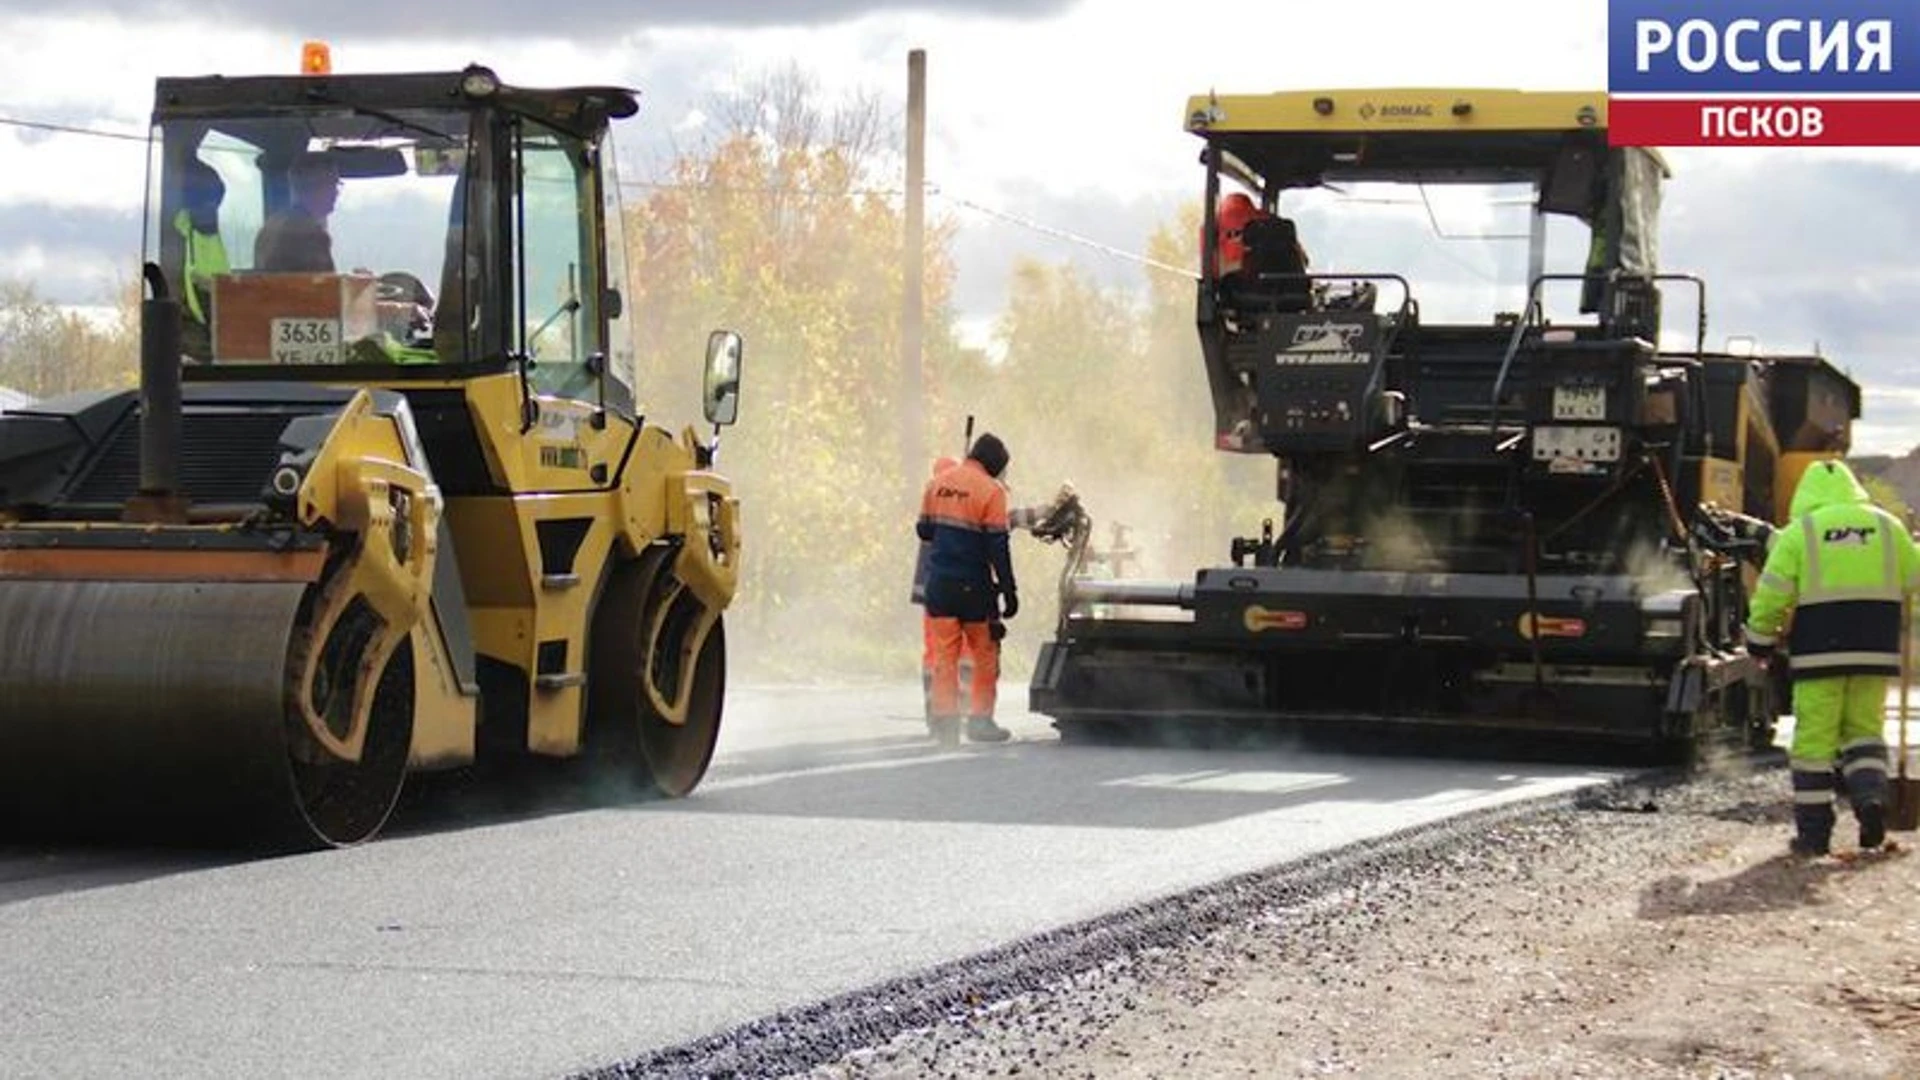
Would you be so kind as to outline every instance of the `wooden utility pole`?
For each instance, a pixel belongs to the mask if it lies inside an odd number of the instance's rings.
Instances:
[[[901,333],[901,391],[902,447],[911,495],[917,495],[925,468],[923,442],[924,369],[923,348],[925,241],[924,217],[925,91],[925,49],[912,49],[908,55],[908,89],[905,203],[902,266],[904,287]]]

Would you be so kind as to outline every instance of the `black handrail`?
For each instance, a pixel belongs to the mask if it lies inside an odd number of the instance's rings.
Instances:
[[[1253,280],[1262,284],[1301,281],[1396,281],[1402,288],[1403,298],[1395,316],[1403,323],[1409,314],[1416,306],[1412,297],[1410,282],[1401,274],[1385,272],[1339,273],[1292,273],[1262,272],[1253,275]],[[1314,314],[1338,314],[1340,309],[1314,309]]]
[[[1341,273],[1295,273],[1261,272],[1254,275],[1253,280],[1261,284],[1300,281],[1388,281],[1397,282],[1402,288],[1403,298],[1392,319],[1391,328],[1380,343],[1378,351],[1383,362],[1376,367],[1364,392],[1369,397],[1376,391],[1384,378],[1385,360],[1410,317],[1417,318],[1418,306],[1412,295],[1410,282],[1401,274],[1385,272]],[[1343,314],[1342,309],[1322,309],[1299,313],[1331,317]],[[1369,312],[1354,312],[1358,314],[1372,314]]]
[[[1603,275],[1555,273],[1538,275],[1531,282],[1525,307],[1516,324],[1493,388],[1489,424],[1489,429],[1497,438],[1499,412],[1506,382],[1526,329],[1541,309],[1539,294],[1542,284],[1548,281],[1584,281],[1605,280]],[[1696,324],[1696,361],[1704,364],[1704,345],[1707,326],[1706,284],[1696,274],[1657,274],[1639,279],[1655,282],[1666,281],[1686,281],[1694,284],[1699,297]]]

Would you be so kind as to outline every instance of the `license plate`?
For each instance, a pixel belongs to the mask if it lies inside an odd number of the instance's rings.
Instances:
[[[1553,419],[1558,420],[1606,420],[1606,392],[1603,386],[1560,386],[1553,389]]]
[[[311,318],[275,318],[270,321],[270,339],[274,362],[281,364],[335,364],[341,361],[340,324],[338,320]]]

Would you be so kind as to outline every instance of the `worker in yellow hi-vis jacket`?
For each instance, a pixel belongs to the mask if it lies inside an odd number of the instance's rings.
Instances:
[[[1900,674],[1903,600],[1920,588],[1920,549],[1899,519],[1874,504],[1852,471],[1840,460],[1824,460],[1809,466],[1797,485],[1787,523],[1766,537],[1767,556],[1751,601],[1746,633],[1750,653],[1771,662],[1791,613],[1785,648],[1792,685],[1793,739],[1789,753],[1796,833],[1791,850],[1804,855],[1827,854],[1835,818],[1836,767],[1859,826],[1859,846],[1872,849],[1884,843],[1888,758],[1884,735],[1885,700],[1890,680]]]

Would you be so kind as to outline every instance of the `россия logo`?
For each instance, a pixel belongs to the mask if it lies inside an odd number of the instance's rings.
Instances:
[[[1920,146],[1920,0],[1608,0],[1609,130],[1613,145],[1674,146],[1747,145]]]

